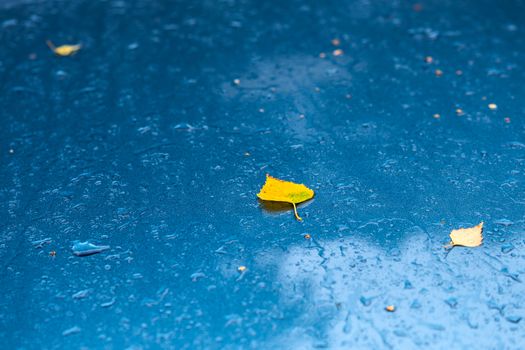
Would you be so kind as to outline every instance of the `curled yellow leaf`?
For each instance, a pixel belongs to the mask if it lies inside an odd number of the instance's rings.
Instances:
[[[300,203],[312,198],[315,192],[304,185],[278,179],[266,174],[266,182],[257,195],[261,200],[283,202],[291,203],[294,208],[294,213],[297,220],[302,221],[297,212],[296,204]]]
[[[49,48],[56,54],[60,56],[69,56],[74,54],[81,49],[81,45],[80,44],[72,45],[66,45],[56,46],[49,40],[46,41],[46,42]]]
[[[455,246],[476,247],[481,245],[483,238],[482,234],[483,228],[483,221],[477,225],[469,228],[463,228],[452,230],[450,234],[451,241],[450,244],[451,246]]]

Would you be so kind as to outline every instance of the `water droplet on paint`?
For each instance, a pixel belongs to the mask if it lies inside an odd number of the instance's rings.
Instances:
[[[522,318],[519,316],[511,315],[513,316],[509,316],[505,317],[507,321],[511,322],[512,323],[518,323],[520,322]]]
[[[188,123],[179,123],[174,126],[173,129],[178,130],[186,130],[191,131],[195,129],[195,127],[194,127]]]
[[[511,252],[515,248],[513,244],[509,243],[508,243],[501,245],[501,252],[505,254]]]
[[[77,326],[74,326],[62,332],[63,337],[64,336],[67,336],[75,334],[80,333],[81,330],[82,329]]]
[[[203,273],[201,272],[195,272],[197,273],[193,273],[190,277],[191,278],[193,282],[197,282],[198,280],[203,278],[207,276]]]
[[[500,219],[493,222],[496,224],[501,225],[507,227],[507,226],[511,226],[513,223],[513,222],[507,219]]]
[[[99,305],[103,308],[107,308],[110,307],[115,304],[116,299],[114,298],[113,297],[110,301],[102,303]]]
[[[49,244],[51,243],[52,239],[50,238],[44,238],[44,239],[33,241],[31,242],[34,248],[42,248],[44,245]]]
[[[81,242],[79,241],[74,241],[73,243],[72,250],[74,255],[81,257],[87,256],[99,253],[104,251],[110,249],[110,247],[105,245],[96,245],[88,241]]]
[[[82,299],[86,297],[87,297],[90,292],[90,290],[88,289],[84,290],[82,290],[72,295],[72,298],[75,299]]]

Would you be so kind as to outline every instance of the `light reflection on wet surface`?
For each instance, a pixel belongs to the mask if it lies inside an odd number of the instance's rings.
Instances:
[[[74,0],[65,7],[56,2],[11,1],[0,4],[0,120],[1,201],[0,252],[1,267],[0,336],[9,348],[306,348],[458,348],[479,346],[514,349],[523,347],[524,208],[523,70],[524,38],[519,15],[525,10],[520,3],[424,1],[419,5],[384,2],[351,1],[334,4],[308,4],[303,2],[207,1],[118,1],[96,2]],[[304,222],[295,222],[290,206],[268,206],[255,198],[267,173],[306,185],[317,192],[314,199],[298,207]],[[485,221],[484,244],[480,248],[444,250],[451,229],[473,225]],[[73,57],[55,57],[44,43],[48,38],[57,44],[82,42],[82,49]],[[74,241],[89,242],[105,249],[90,256],[74,256]],[[395,305],[395,312],[385,312],[386,305]]]

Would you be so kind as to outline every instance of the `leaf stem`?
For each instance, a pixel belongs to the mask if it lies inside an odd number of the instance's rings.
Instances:
[[[56,46],[49,40],[47,40],[46,43],[51,50],[54,51],[56,50]]]
[[[302,221],[303,219],[299,216],[297,211],[296,204],[292,202],[292,204],[294,208],[294,214],[296,218],[298,221]]]
[[[449,244],[444,246],[445,250],[445,259],[447,259],[449,254],[455,246],[453,242],[451,241]]]

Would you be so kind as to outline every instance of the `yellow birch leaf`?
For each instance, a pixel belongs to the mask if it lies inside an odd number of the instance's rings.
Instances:
[[[294,213],[297,220],[302,221],[297,212],[296,204],[303,202],[310,199],[314,196],[314,191],[304,185],[278,179],[266,174],[266,182],[257,195],[261,200],[283,202],[291,203],[294,208]]]
[[[57,47],[49,40],[46,41],[46,42],[50,49],[56,54],[60,56],[69,56],[74,54],[81,49],[81,45],[80,44],[72,45],[62,45]]]
[[[482,234],[483,228],[483,221],[481,223],[473,227],[456,229],[451,231],[450,236],[451,240],[450,245],[453,246],[457,246],[476,247],[481,245],[483,238]]]

